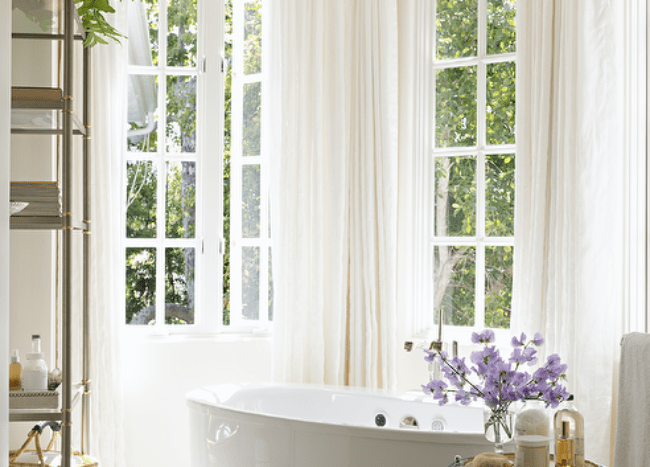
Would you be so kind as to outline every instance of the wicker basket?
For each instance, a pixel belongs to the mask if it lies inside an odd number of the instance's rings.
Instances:
[[[9,467],[32,467],[36,466],[59,467],[62,462],[62,458],[61,453],[52,449],[55,441],[62,427],[58,422],[49,421],[51,422],[42,422],[34,426],[28,435],[26,440],[20,449],[9,452]],[[90,456],[83,455],[73,450],[70,465],[73,466],[94,467],[98,467],[98,461]],[[53,432],[51,439],[46,449],[42,451],[40,440],[43,429],[49,425]],[[26,449],[32,440],[34,440],[35,450]]]

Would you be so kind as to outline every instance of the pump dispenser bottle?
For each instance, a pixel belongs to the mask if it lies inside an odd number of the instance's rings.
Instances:
[[[9,390],[22,390],[22,366],[20,362],[19,353],[17,349],[13,349],[12,354],[11,361],[9,369]]]

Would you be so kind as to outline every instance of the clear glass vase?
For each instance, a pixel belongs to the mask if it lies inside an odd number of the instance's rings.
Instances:
[[[503,454],[503,444],[513,439],[513,413],[508,406],[503,406],[491,407],[485,404],[483,409],[484,421],[484,431],[486,439],[494,444],[494,451],[498,454]]]

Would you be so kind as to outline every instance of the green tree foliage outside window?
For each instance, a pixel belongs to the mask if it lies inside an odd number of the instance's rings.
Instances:
[[[165,238],[195,238],[196,167],[193,161],[166,162],[166,174],[157,174],[153,161],[129,161],[126,165],[127,179],[126,238],[156,238],[158,223],[157,189],[159,176],[163,175],[165,186]],[[126,248],[126,323],[145,324],[152,322],[155,316],[156,261],[165,260],[165,323],[170,324],[193,324],[194,302],[194,276],[195,248],[166,247],[164,253],[157,257],[155,248]],[[169,75],[166,81],[167,90],[165,116],[166,149],[171,152],[192,153],[196,152],[196,76]],[[167,65],[178,67],[196,67],[196,51],[197,0],[170,0],[167,9]],[[149,29],[153,66],[159,64],[159,22],[160,14],[157,0],[145,0]],[[159,150],[157,130],[146,135],[128,139],[129,151],[139,153],[154,153]],[[131,129],[138,129],[137,125],[131,123]]]
[[[515,154],[485,155],[483,171],[477,167],[476,147],[481,140],[489,147],[515,144],[515,63],[510,61],[490,63],[489,56],[497,54],[516,52],[515,0],[486,0],[486,25],[484,38],[479,37],[478,0],[437,0],[436,39],[436,58],[441,65],[447,60],[477,56],[482,43],[489,62],[485,65],[485,84],[478,84],[478,66],[461,64],[436,69],[436,148],[467,148],[467,155],[436,156],[435,171],[434,235],[438,237],[469,238],[478,235],[477,214],[477,178],[480,172],[485,174],[484,185],[485,210],[483,230],[485,237],[514,237],[514,184]],[[437,310],[442,308],[444,322],[451,325],[474,326],[476,298],[476,267],[484,267],[485,326],[509,328],[511,310],[513,246],[484,246],[484,264],[477,264],[477,247],[444,245],[436,245],[434,252],[435,288],[434,301]],[[477,107],[478,85],[485,85],[485,110]],[[485,135],[478,135],[478,119],[484,111]]]

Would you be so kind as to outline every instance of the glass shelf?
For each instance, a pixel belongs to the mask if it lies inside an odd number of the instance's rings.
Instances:
[[[63,39],[64,25],[63,2],[59,0],[13,0],[12,9],[12,32],[14,38],[47,39]],[[85,39],[79,16],[75,9],[75,21],[74,34],[76,39]]]
[[[63,228],[63,216],[10,216],[10,229],[15,230],[59,230]],[[88,227],[86,222],[75,222],[72,226],[73,230],[87,231]]]
[[[12,87],[12,105],[11,132],[15,134],[24,133],[57,135],[62,133],[62,123],[63,97],[61,88],[29,87]],[[73,112],[72,117],[74,127],[73,133],[77,135],[86,135],[85,127],[80,120]]]
[[[29,422],[52,421],[63,421],[63,414],[60,408],[53,409],[9,409],[9,421],[14,422],[25,421]],[[77,383],[73,384],[73,388],[71,404],[71,408],[75,408],[79,402],[85,388],[84,384]]]

